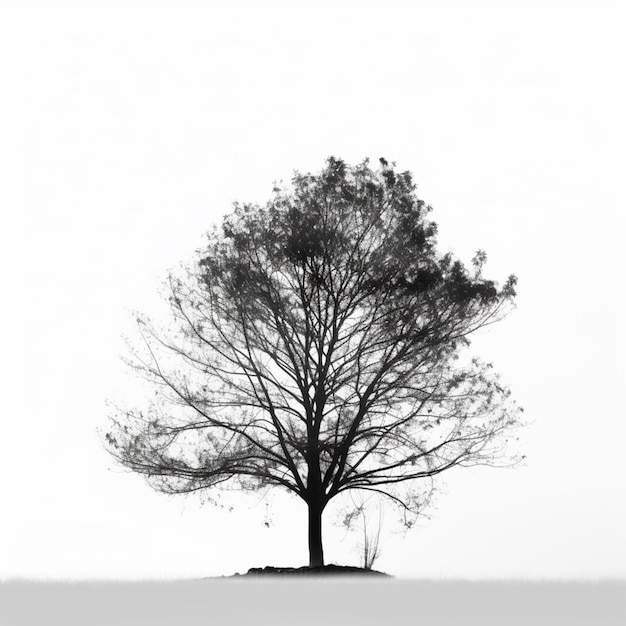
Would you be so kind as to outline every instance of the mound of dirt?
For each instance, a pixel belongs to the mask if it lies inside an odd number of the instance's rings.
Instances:
[[[363,568],[352,566],[343,566],[332,564],[321,566],[305,566],[296,568],[292,567],[278,567],[268,566],[261,568],[250,568],[244,576],[273,576],[277,575],[290,576],[311,576],[315,577],[338,576],[350,576],[359,575],[385,577],[392,577],[388,574],[374,570],[368,570]],[[241,576],[239,573],[234,576]]]

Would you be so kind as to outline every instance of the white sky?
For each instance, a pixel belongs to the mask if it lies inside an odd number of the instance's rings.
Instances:
[[[624,10],[621,2],[284,2],[178,2],[5,2],[0,5],[0,264],[2,275],[1,339],[0,577],[176,577],[226,574],[268,564],[301,565],[307,562],[305,508],[299,501],[278,497],[272,508],[273,526],[265,528],[265,505],[251,497],[230,513],[151,491],[139,477],[119,471],[101,448],[95,428],[106,424],[105,400],[138,393],[118,366],[130,309],[156,311],[158,283],[168,268],[190,257],[208,226],[229,210],[232,200],[266,202],[274,180],[289,179],[293,170],[318,171],[331,153],[353,163],[382,156],[413,172],[422,198],[433,205],[442,245],[468,260],[479,246],[489,253],[486,275],[503,281],[511,271],[519,276],[518,310],[475,342],[476,352],[493,362],[534,424],[523,433],[527,467],[515,470],[460,470],[449,473],[431,516],[404,538],[385,534],[378,569],[410,577],[626,577],[625,418],[623,388],[624,185],[626,129]],[[357,537],[332,527],[329,512],[325,546],[327,561],[358,564]]]

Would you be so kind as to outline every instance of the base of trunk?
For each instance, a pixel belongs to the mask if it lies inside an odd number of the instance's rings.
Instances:
[[[324,556],[322,542],[322,507],[308,503],[308,536],[309,558],[309,567],[320,567],[324,566]]]

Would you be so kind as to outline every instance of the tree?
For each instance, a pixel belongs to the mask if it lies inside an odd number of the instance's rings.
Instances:
[[[139,314],[137,318],[143,347],[134,349],[129,363],[154,386],[156,400],[142,409],[117,410],[106,438],[108,449],[125,466],[146,476],[154,488],[171,494],[228,486],[246,490],[278,486],[298,495],[308,506],[308,543],[311,566],[323,564],[322,514],[331,499],[351,489],[382,493],[400,508],[408,525],[423,504],[421,483],[455,466],[496,463],[505,458],[503,446],[511,429],[519,423],[519,410],[488,364],[460,359],[472,333],[502,318],[514,301],[516,277],[510,276],[502,287],[481,275],[487,256],[479,250],[469,270],[458,260],[436,251],[436,224],[426,218],[432,209],[418,198],[410,172],[397,173],[384,159],[374,172],[367,161],[353,167],[332,156],[318,175],[295,173],[291,188],[276,188],[268,205],[237,204],[221,225],[209,231],[207,242],[191,267],[165,281],[173,321],[163,330]]]
[[[368,513],[369,508],[368,504],[372,497],[372,494],[366,498],[360,497],[357,502],[352,496],[352,509],[344,518],[343,523],[347,530],[351,530],[355,528],[361,531],[363,539],[359,547],[361,553],[363,569],[367,570],[371,570],[375,561],[381,556],[380,542],[380,536],[382,528],[383,518],[383,509],[378,502],[378,518],[376,522],[372,523],[367,523],[372,521]],[[372,526],[375,528],[372,533]]]

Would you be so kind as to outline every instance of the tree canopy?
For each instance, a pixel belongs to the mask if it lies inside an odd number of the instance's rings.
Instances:
[[[154,386],[156,400],[143,408],[118,410],[106,439],[110,452],[125,466],[148,477],[152,487],[172,494],[229,485],[248,490],[276,485],[298,495],[308,505],[310,564],[322,565],[321,514],[330,500],[349,489],[384,493],[408,515],[418,513],[425,497],[420,485],[453,466],[500,463],[507,458],[503,446],[521,414],[489,364],[461,358],[473,332],[499,320],[512,308],[516,279],[511,275],[502,286],[482,276],[487,255],[479,250],[469,268],[451,255],[436,251],[437,226],[428,218],[432,208],[418,198],[411,173],[397,171],[383,159],[376,170],[366,161],[352,167],[332,156],[319,174],[294,174],[291,186],[277,188],[267,205],[240,204],[207,234],[207,242],[185,273],[171,274],[166,285],[172,320],[164,330],[138,315],[141,342],[129,361]]]

